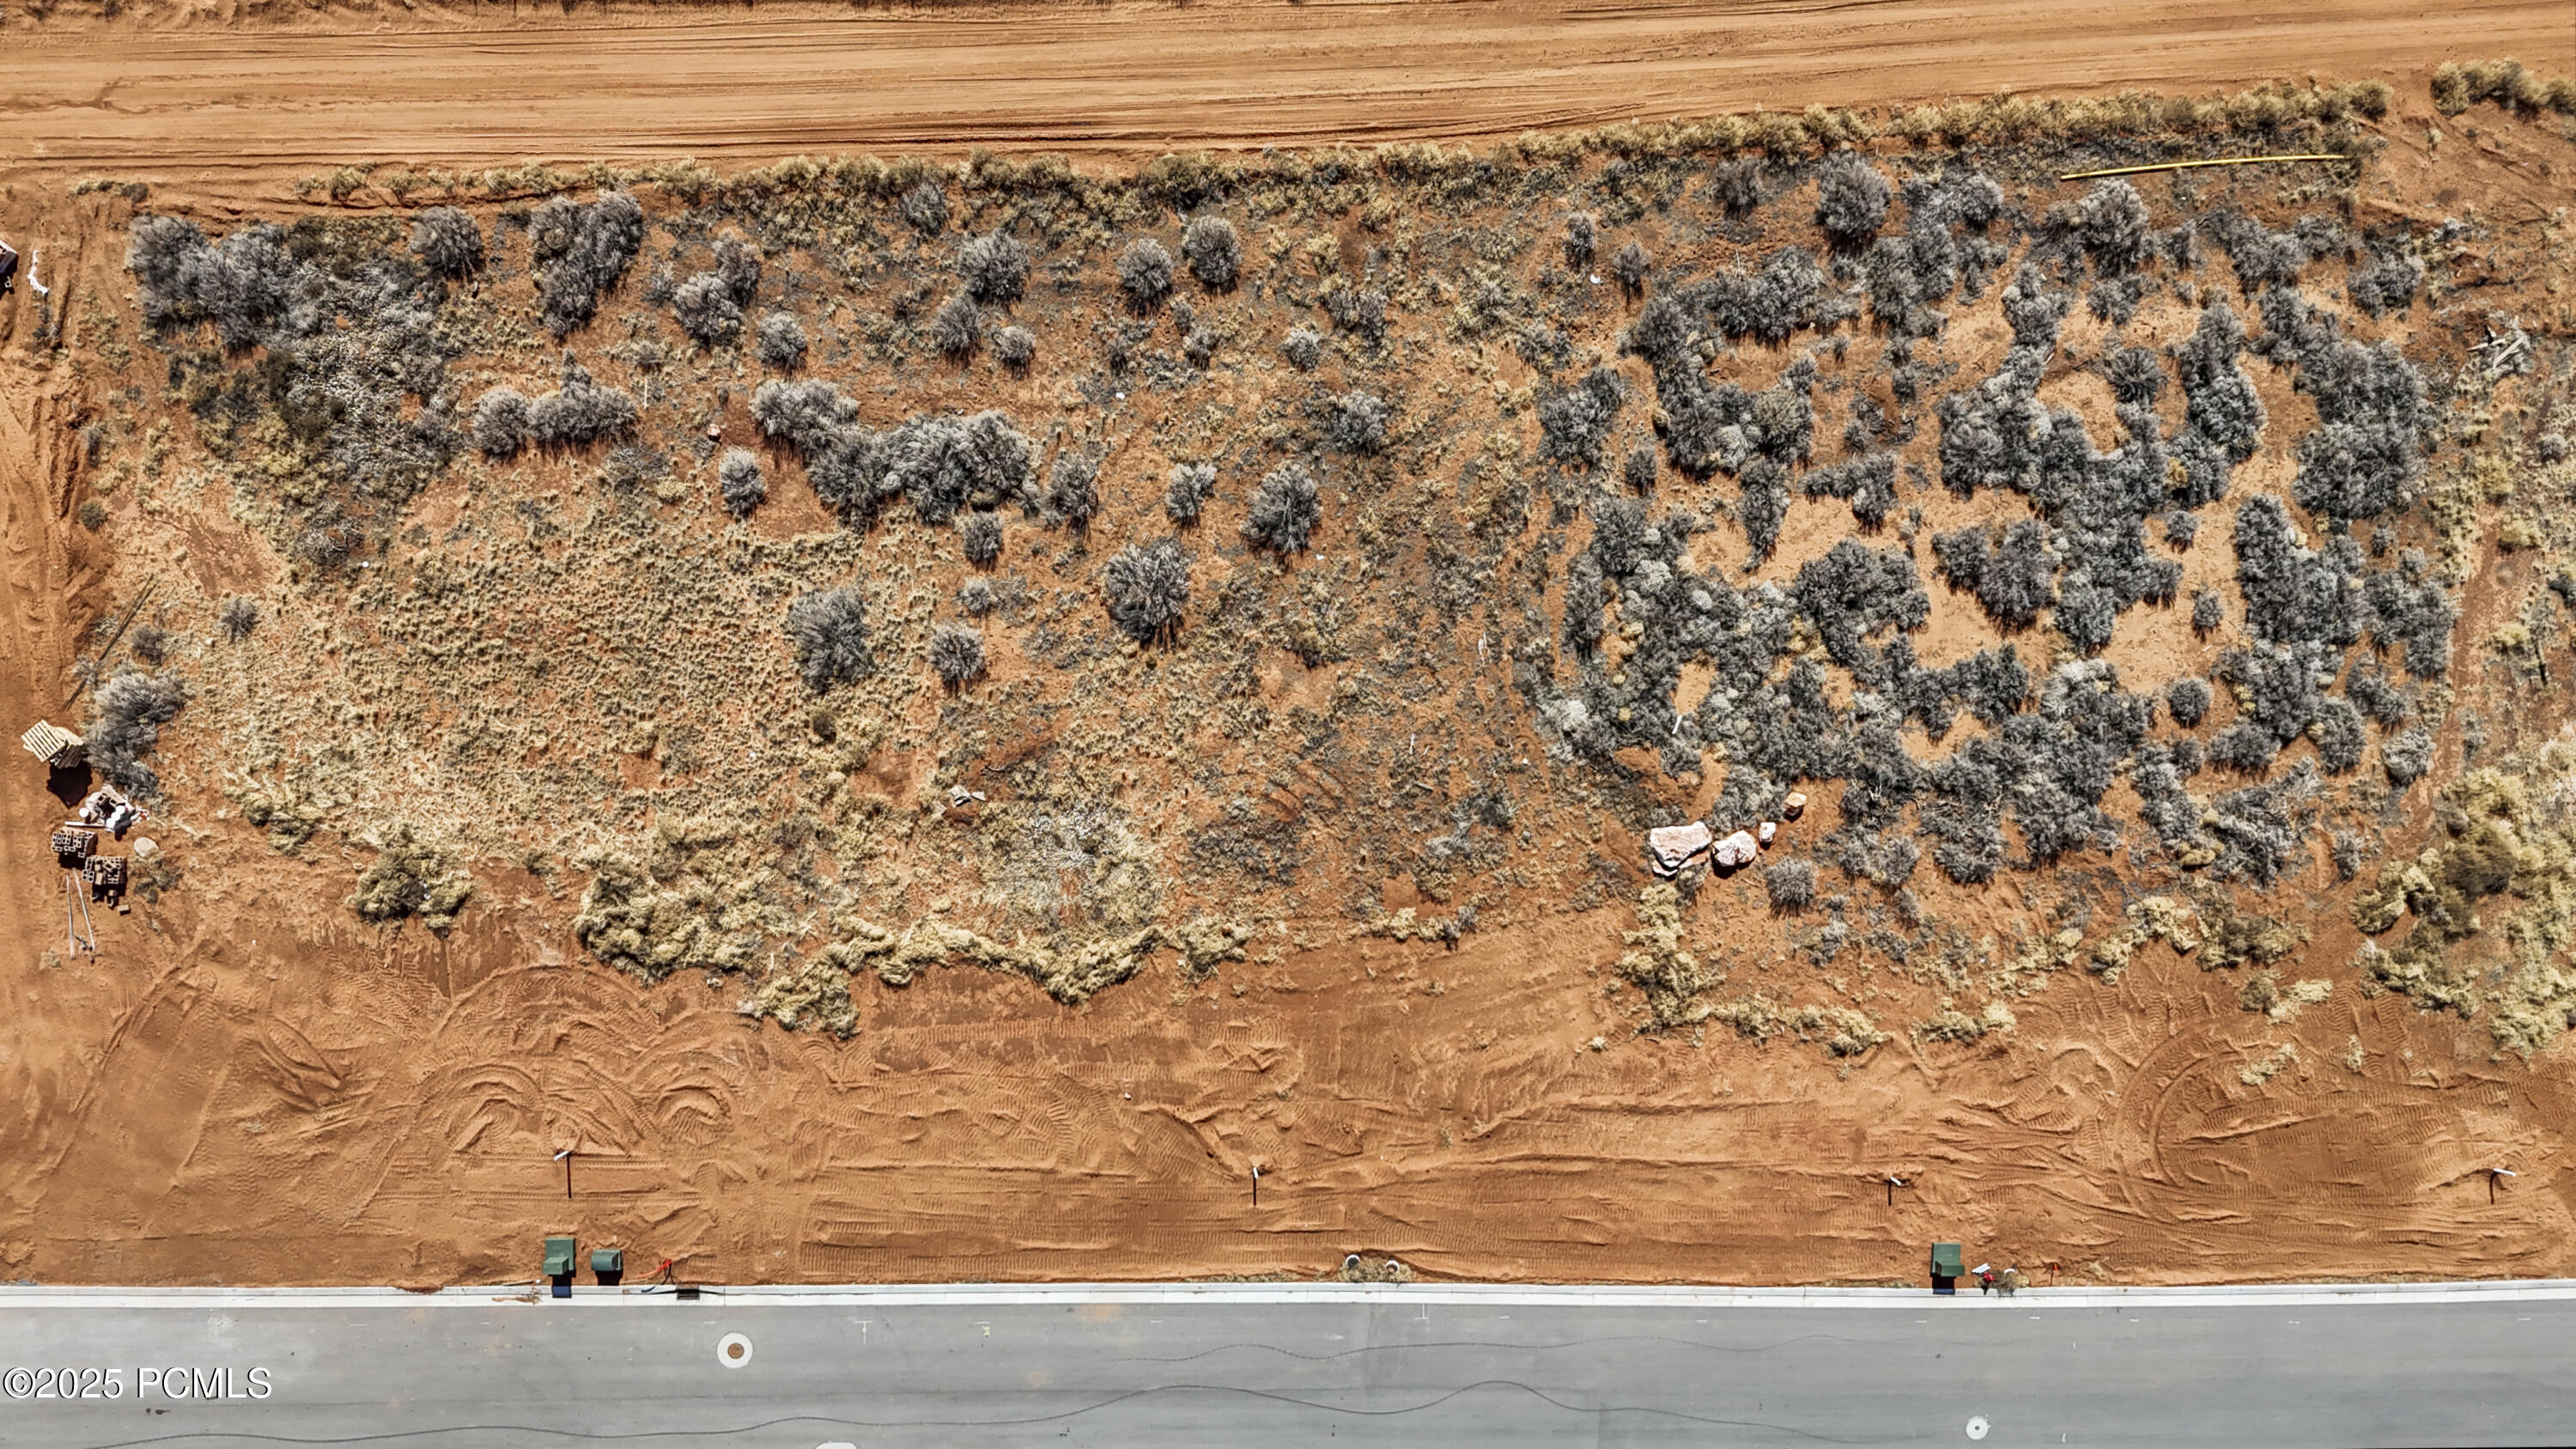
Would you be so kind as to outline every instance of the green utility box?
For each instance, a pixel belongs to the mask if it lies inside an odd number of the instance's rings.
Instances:
[[[577,1244],[573,1237],[548,1237],[544,1243],[543,1273],[549,1278],[566,1279],[576,1272]]]
[[[610,1248],[593,1249],[590,1255],[590,1266],[599,1283],[603,1285],[616,1285],[622,1281],[623,1259],[622,1249]]]
[[[1960,1244],[1935,1242],[1931,1247],[1930,1268],[1933,1291],[1937,1294],[1955,1294],[1957,1280],[1965,1274],[1963,1252]]]

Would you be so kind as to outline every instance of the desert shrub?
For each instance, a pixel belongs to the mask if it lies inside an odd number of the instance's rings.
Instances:
[[[1567,265],[1577,268],[1588,267],[1596,254],[1598,239],[1597,219],[1589,211],[1575,211],[1566,217],[1562,245]]]
[[[2168,381],[2165,370],[2154,352],[2142,347],[2126,346],[2109,350],[2102,359],[2101,371],[2117,403],[2131,405],[2153,404]]]
[[[987,664],[985,645],[981,633],[969,627],[943,623],[934,629],[927,647],[927,661],[943,683],[953,689],[982,676]]]
[[[963,507],[991,508],[1014,502],[1030,504],[1036,452],[1026,437],[997,409],[967,417],[916,416],[875,440],[843,491],[837,489],[824,500],[839,508],[862,512],[898,495],[910,500],[923,523],[945,524]],[[820,494],[824,475],[814,474]]]
[[[1182,349],[1183,356],[1191,365],[1204,368],[1210,364],[1222,344],[1222,336],[1212,327],[1205,324],[1192,328],[1184,338]]]
[[[2402,724],[2410,717],[2412,710],[2406,695],[2375,661],[2365,658],[2353,664],[2343,681],[2343,693],[2365,716],[2391,727]]]
[[[1622,481],[1629,490],[1640,495],[1651,494],[1656,486],[1658,471],[1657,452],[1651,442],[1640,442],[1631,448],[1624,458],[1622,466]]]
[[[436,276],[453,279],[468,275],[482,264],[485,244],[480,228],[470,215],[454,207],[435,207],[424,210],[415,217],[410,235],[410,246],[426,270]]]
[[[175,675],[122,671],[96,688],[91,719],[85,733],[86,758],[110,782],[128,793],[150,796],[158,793],[159,778],[146,759],[158,743],[160,726],[170,721],[188,701],[185,688]]]
[[[1613,368],[1595,367],[1572,387],[1545,389],[1537,411],[1542,431],[1540,454],[1544,459],[1589,467],[1601,462],[1604,444],[1626,398],[1626,388]],[[1652,452],[1648,450],[1648,490],[1652,486]]]
[[[2370,640],[2376,649],[2400,648],[2407,673],[2418,679],[2436,679],[2447,673],[2452,656],[2452,634],[2459,613],[2439,581],[2429,576],[2427,562],[2419,551],[2409,549],[2401,557],[2398,568],[2372,573],[2362,588],[2370,617]]]
[[[1026,246],[1007,232],[997,230],[961,243],[954,263],[968,295],[981,304],[1007,304],[1019,300],[1024,295],[1031,257]]]
[[[1087,528],[1100,509],[1100,496],[1097,484],[1099,460],[1087,450],[1069,447],[1060,451],[1051,466],[1045,499],[1046,511],[1051,521],[1060,522],[1080,531]]]
[[[682,331],[697,342],[709,346],[729,345],[739,339],[744,323],[742,310],[722,276],[712,271],[696,273],[678,285],[672,297],[673,314]]]
[[[1004,365],[1016,371],[1026,369],[1033,359],[1035,348],[1035,337],[1028,329],[1014,324],[999,329],[992,336],[993,355]]]
[[[2167,709],[2176,723],[2185,728],[2196,728],[2206,716],[2212,697],[2211,690],[2206,682],[2197,678],[2180,678],[2169,683],[2165,691]]]
[[[2224,598],[2214,590],[2203,588],[2194,591],[2191,614],[2191,625],[2195,632],[2204,635],[2214,632],[2224,625],[2226,616]]]
[[[756,354],[764,365],[779,371],[792,371],[802,364],[808,349],[807,337],[801,323],[790,313],[774,311],[763,316],[757,329]]]
[[[2142,266],[2152,255],[2148,209],[2132,185],[2122,178],[2100,179],[2075,207],[2072,219],[2077,238],[2100,272],[2112,276]]]
[[[971,514],[959,527],[964,556],[975,567],[989,567],[999,559],[1004,539],[1004,527],[999,515],[990,512],[978,511]]]
[[[1103,573],[1104,600],[1114,625],[1141,644],[1167,640],[1179,627],[1188,601],[1190,561],[1176,540],[1167,537],[1144,545],[1130,545],[1112,556]]]
[[[934,344],[943,355],[953,358],[962,358],[971,354],[981,336],[981,310],[971,297],[961,293],[944,303],[933,316],[931,334]]]
[[[471,425],[471,433],[476,446],[487,455],[496,458],[512,457],[528,443],[530,434],[529,400],[515,388],[501,384],[488,390],[477,400]]]
[[[1282,355],[1299,371],[1311,371],[1321,361],[1322,345],[1321,335],[1313,328],[1301,325],[1290,330],[1282,344]]]
[[[126,266],[137,278],[139,301],[147,324],[158,327],[199,319],[187,315],[188,301],[180,273],[208,248],[207,238],[196,222],[175,216],[137,216],[129,226]]]
[[[1247,519],[1241,527],[1242,534],[1256,546],[1284,555],[1303,551],[1320,517],[1319,484],[1304,463],[1292,459],[1278,465],[1262,478],[1251,499]]]
[[[1389,417],[1388,405],[1375,394],[1364,390],[1354,390],[1333,400],[1326,428],[1326,443],[1337,451],[1357,455],[1374,454],[1384,445]]]
[[[1211,215],[1201,215],[1191,219],[1183,230],[1182,255],[1193,276],[1203,285],[1213,290],[1224,291],[1235,287],[1240,274],[1242,249],[1236,229],[1227,219]]]
[[[2036,621],[2039,611],[2053,602],[2056,561],[2043,524],[2029,518],[2014,522],[1996,543],[1981,526],[1934,535],[1933,548],[1936,566],[1949,584],[1973,593],[1989,616],[2002,626],[2014,629],[2027,628]]]
[[[1805,860],[1788,860],[1766,867],[1763,879],[1769,903],[1776,910],[1791,912],[1801,910],[1814,902],[1816,886],[1816,871],[1812,862]]]
[[[1709,196],[1730,216],[1742,217],[1757,209],[1765,199],[1761,160],[1755,157],[1741,156],[1720,162],[1711,169]]]
[[[766,437],[788,443],[809,466],[848,434],[857,418],[857,405],[835,385],[821,378],[802,381],[764,381],[754,391],[749,404],[750,415]]]
[[[2214,221],[2209,230],[2228,255],[2242,290],[2249,296],[2267,287],[2294,283],[2311,259],[2308,249],[2294,233],[2271,231],[2258,221],[2240,214],[2231,214]]]
[[[1979,720],[1992,728],[2020,710],[2030,693],[2031,675],[2019,659],[2014,645],[2007,643],[1998,648],[1982,650],[1949,668],[1949,683],[1963,705]]]
[[[2423,448],[2433,417],[2420,373],[2387,341],[2369,348],[2340,339],[2307,348],[2299,359],[2297,387],[2314,398],[2322,426],[2299,441],[2300,470],[2292,489],[2300,506],[2319,516],[2348,520],[2371,518],[2403,508],[2423,468]]]
[[[1833,497],[1849,501],[1856,519],[1873,528],[1892,510],[1895,502],[1896,457],[1890,453],[1878,453],[1822,468],[1809,469],[1802,478],[1804,489],[1809,497]]]
[[[2348,773],[2359,768],[2367,743],[2366,729],[2360,712],[2345,699],[2325,698],[2317,701],[2306,732],[2318,750],[2320,763],[2327,772],[2335,774]]]
[[[1604,632],[1604,608],[1609,594],[1597,558],[1588,551],[1573,558],[1568,565],[1564,592],[1562,634],[1567,647],[1577,654],[1588,656],[1596,651]]]
[[[727,236],[714,243],[715,273],[732,301],[739,307],[748,307],[755,298],[763,270],[763,256],[756,246],[739,238]]]
[[[1634,573],[1645,554],[1648,525],[1645,507],[1638,499],[1623,497],[1596,498],[1589,507],[1595,525],[1587,551],[1607,579],[1624,580]]]
[[[1928,599],[1920,586],[1914,560],[1900,549],[1874,550],[1846,537],[1823,556],[1802,565],[1789,593],[1801,611],[1813,622],[1830,658],[1837,664],[1858,674],[1873,671],[1878,662],[1865,637],[1890,628],[1907,631],[1921,628],[1928,616]]]
[[[905,192],[898,203],[898,211],[905,223],[924,236],[935,236],[945,229],[949,216],[949,204],[944,190],[935,181],[923,180]]]
[[[766,481],[758,458],[747,449],[729,448],[723,454],[718,471],[720,493],[725,507],[737,518],[746,516],[765,498]]]
[[[1727,271],[1712,279],[1701,299],[1710,321],[1729,339],[1749,337],[1770,344],[1780,343],[1800,328],[1813,326],[1819,317],[1826,279],[1814,259],[1803,247],[1784,247],[1770,254],[1758,275]]]
[[[2358,548],[2346,536],[2342,549],[2320,553],[2300,546],[2285,506],[2272,494],[2255,494],[2238,509],[2234,530],[2238,582],[2248,627],[2258,637],[2278,644],[2312,640],[2347,646],[2361,638],[2362,592],[2348,571],[2360,568]]]
[[[1610,270],[1615,280],[1624,288],[1632,293],[1642,289],[1653,265],[1651,256],[1641,242],[1631,240],[1615,254],[1610,264]]]
[[[862,678],[873,669],[865,597],[852,585],[809,592],[792,601],[784,618],[784,629],[794,649],[798,667],[808,687],[819,693],[839,683]]]
[[[2429,770],[2434,752],[2433,736],[2421,726],[2409,728],[2383,740],[2381,750],[2382,765],[2388,780],[2393,784],[2404,787],[2423,777]]]
[[[1000,595],[990,580],[977,577],[966,580],[957,590],[956,600],[959,611],[971,618],[984,618],[1000,607]]]
[[[1779,468],[1766,458],[1745,469],[1743,491],[1738,506],[1738,520],[1746,532],[1750,557],[1748,566],[1756,565],[1774,552],[1789,508],[1789,496]]]
[[[148,666],[157,667],[164,663],[170,640],[167,630],[156,624],[146,624],[135,627],[127,637],[128,646],[135,658]]]
[[[1892,192],[1886,181],[1855,152],[1841,151],[1829,156],[1819,170],[1815,221],[1837,245],[1854,246],[1873,237],[1886,217]]]
[[[2200,520],[2197,514],[2185,509],[2175,509],[2164,515],[2163,530],[2166,542],[2176,549],[2187,549],[2196,538]]]
[[[2312,767],[2303,763],[2298,770],[2279,781],[2229,792],[2214,800],[2206,828],[2222,845],[2220,856],[2210,867],[2212,877],[2222,880],[2244,879],[2266,888],[2307,856],[2304,847],[2311,810],[2302,807],[2316,786]]]
[[[2211,763],[2219,767],[2259,776],[2267,771],[2280,752],[2281,743],[2271,732],[2249,721],[2239,721],[2218,732],[2209,742],[2208,755]]]
[[[2368,264],[2354,268],[2347,278],[2347,297],[2362,311],[2375,318],[2393,311],[2401,312],[2411,305],[2421,288],[2425,273],[2423,260],[2402,244],[2375,250]]]
[[[1216,472],[1214,465],[1206,463],[1182,463],[1173,465],[1167,477],[1165,508],[1167,516],[1174,524],[1186,526],[1197,522],[1215,486]]]
[[[1160,242],[1150,238],[1138,238],[1122,250],[1116,264],[1119,284],[1131,307],[1141,312],[1158,307],[1168,296],[1172,288],[1174,267],[1170,253]]]
[[[219,608],[217,616],[218,627],[226,639],[237,643],[247,638],[256,629],[260,616],[258,606],[254,600],[245,597],[235,596],[226,600]]]
[[[444,853],[418,839],[410,825],[395,828],[384,840],[375,861],[360,874],[348,903],[360,919],[371,924],[389,924],[417,916],[434,933],[450,929],[473,888],[470,876],[454,868]]]
[[[1943,178],[1943,197],[1950,214],[1971,228],[1984,229],[2001,218],[2006,198],[2000,184],[1981,173],[1966,172],[1954,175],[1946,173]]]
[[[2436,69],[2431,82],[2431,95],[2441,115],[2456,115],[2485,100],[2529,116],[2551,109],[2563,115],[2576,113],[2576,83],[2565,79],[2545,80],[2514,60],[2447,62]]]
[[[1387,297],[1383,290],[1345,285],[1329,287],[1322,299],[1325,310],[1337,330],[1375,339],[1383,336],[1387,323]]]
[[[138,281],[137,297],[147,323],[157,329],[211,322],[227,351],[240,351],[255,345],[292,320],[295,304],[311,292],[309,273],[300,278],[298,266],[286,248],[286,232],[271,223],[244,227],[210,246],[195,223],[165,217],[139,218],[129,231],[128,264]]]
[[[560,196],[539,207],[530,222],[531,249],[540,267],[539,288],[544,326],[559,340],[595,316],[599,294],[615,286],[630,268],[643,243],[647,227],[641,207],[629,193],[609,190],[585,207]]]
[[[526,410],[529,438],[541,446],[580,446],[631,431],[640,413],[632,397],[621,389],[601,386],[567,352],[560,389],[530,401]]]

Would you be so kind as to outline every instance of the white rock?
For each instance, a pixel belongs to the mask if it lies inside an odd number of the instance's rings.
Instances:
[[[1715,843],[1712,853],[1713,863],[1722,868],[1735,868],[1751,862],[1758,852],[1758,842],[1752,833],[1740,830]]]
[[[1708,849],[1714,834],[1704,822],[1693,821],[1682,825],[1659,828],[1649,832],[1647,840],[1657,874],[1673,875]]]
[[[1763,821],[1757,827],[1757,837],[1759,844],[1766,846],[1773,842],[1779,828],[1775,822]]]

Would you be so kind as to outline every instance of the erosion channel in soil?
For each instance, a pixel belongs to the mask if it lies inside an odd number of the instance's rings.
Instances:
[[[2576,582],[2566,86],[2499,69],[2194,100],[2016,101],[1534,133],[1507,144],[1184,153],[1130,166],[1014,154],[556,172],[381,167],[209,206],[139,178],[15,184],[0,233],[46,237],[41,278],[0,311],[6,714],[84,732],[88,766],[0,776],[2,1270],[42,1282],[523,1280],[551,1231],[715,1281],[1316,1275],[1355,1250],[1426,1276],[1908,1282],[1933,1238],[2080,1281],[2569,1274],[2576,741],[2560,696]],[[75,952],[47,828],[101,780],[151,812],[106,848],[133,872]],[[1749,863],[1655,874],[1645,835],[1689,820],[1768,839]],[[2065,173],[2253,151],[2345,160],[2071,180]]]

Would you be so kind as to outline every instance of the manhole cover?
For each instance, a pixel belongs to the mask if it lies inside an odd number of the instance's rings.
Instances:
[[[728,1368],[739,1368],[745,1366],[752,1358],[752,1343],[746,1336],[740,1333],[729,1333],[721,1338],[717,1346],[717,1356],[720,1364]]]
[[[1982,1416],[1976,1416],[1967,1421],[1965,1428],[1966,1436],[1972,1440],[1983,1440],[1988,1434],[1990,1427],[1988,1420]]]

